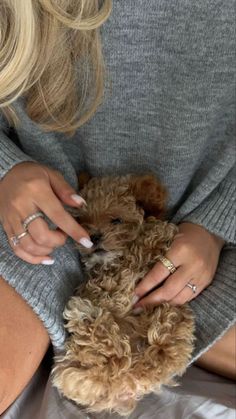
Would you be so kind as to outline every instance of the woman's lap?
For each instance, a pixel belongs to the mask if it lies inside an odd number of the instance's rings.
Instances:
[[[66,245],[54,252],[55,264],[51,266],[35,265],[31,265],[24,262],[15,257],[7,242],[6,237],[0,226],[0,274],[28,303],[42,321],[49,334],[55,349],[60,349],[63,345],[65,338],[65,333],[62,313],[67,300],[82,280],[82,274],[79,262],[78,253],[73,243],[69,240]],[[190,304],[195,313],[196,321],[196,336],[195,349],[192,362],[195,360],[203,353],[233,325],[235,321],[235,288],[236,252],[235,248],[223,249],[219,264],[215,277],[211,285],[205,290],[194,300]]]
[[[0,348],[0,356],[2,376],[0,380],[0,393],[3,381],[7,381],[6,391],[8,387],[11,401],[19,394],[36,370],[49,345],[49,335],[56,349],[63,346],[65,335],[62,313],[66,302],[76,286],[82,281],[82,275],[77,252],[71,240],[66,245],[54,252],[55,264],[51,266],[30,265],[16,258],[8,244],[5,235],[0,226],[0,330],[0,340],[5,343]],[[197,359],[204,352],[232,326],[235,316],[234,303],[235,281],[235,249],[227,249],[222,252],[220,263],[213,284],[194,300],[191,304],[196,316],[196,347],[193,360]],[[9,401],[5,399],[4,403],[9,405]],[[15,384],[10,386],[10,382]]]

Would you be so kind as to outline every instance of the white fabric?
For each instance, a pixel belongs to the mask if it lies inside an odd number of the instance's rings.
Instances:
[[[236,419],[236,387],[234,382],[207,372],[193,365],[179,381],[181,385],[170,389],[165,389],[161,395],[151,395],[142,400],[135,411],[128,419],[214,419],[218,418],[227,419]],[[111,415],[105,414],[99,415],[87,414],[80,409],[75,405],[64,398],[60,397],[56,389],[52,388],[48,375],[44,368],[41,366],[25,390],[16,401],[1,417],[1,419],[112,419],[118,419],[119,415]]]

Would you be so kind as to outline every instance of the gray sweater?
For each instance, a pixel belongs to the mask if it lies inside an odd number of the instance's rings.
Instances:
[[[21,121],[21,126],[17,129],[18,141],[16,146],[5,119],[1,117],[0,148],[0,179],[18,162],[33,160],[60,170],[70,184],[77,188],[77,172],[86,171],[93,175],[155,172],[169,190],[168,217],[175,222],[189,221],[202,225],[210,231],[224,238],[226,244],[221,254],[219,265],[213,283],[190,303],[196,314],[197,338],[194,358],[200,355],[233,324],[235,316],[234,298],[236,261],[235,256],[235,141],[234,50],[235,46],[234,13],[234,0],[221,1],[205,0],[176,0],[169,2],[162,0],[115,0],[112,16],[102,29],[102,38],[108,73],[107,87],[104,102],[93,119],[77,132],[71,140],[57,133],[46,133],[26,115],[23,99],[18,100],[15,106]],[[63,307],[82,277],[77,255],[71,240],[64,246],[54,252],[56,263],[52,266],[32,266],[15,257],[0,226],[0,273],[31,306],[41,319],[48,330],[55,348],[63,346],[65,336],[62,317]]]

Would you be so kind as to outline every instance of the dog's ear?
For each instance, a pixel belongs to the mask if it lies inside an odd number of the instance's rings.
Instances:
[[[78,179],[79,185],[79,189],[82,190],[87,183],[88,183],[91,178],[91,176],[86,172],[81,172],[80,174],[79,172]]]
[[[165,211],[165,206],[167,198],[167,192],[163,185],[159,182],[153,174],[147,174],[149,175],[137,176],[131,176],[131,188],[132,192],[136,199],[137,204],[143,209],[145,213],[145,217],[152,216],[159,218],[163,218]]]

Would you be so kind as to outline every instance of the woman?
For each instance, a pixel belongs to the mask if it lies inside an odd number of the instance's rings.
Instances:
[[[213,3],[209,0],[169,2],[162,0],[137,1],[121,0],[114,2],[111,18],[102,26],[101,41],[97,30],[110,15],[111,1],[105,0],[97,7],[97,0],[2,0],[0,7],[0,96],[1,118],[0,149],[0,276],[0,337],[4,343],[0,348],[0,412],[4,411],[29,381],[44,355],[51,339],[55,349],[62,347],[65,339],[62,316],[63,307],[82,277],[73,241],[81,242],[88,247],[92,244],[87,232],[75,223],[63,205],[75,207],[83,203],[77,192],[77,172],[86,171],[93,175],[155,172],[169,190],[168,218],[179,225],[182,236],[176,239],[166,257],[177,269],[173,274],[160,261],[135,290],[136,308],[166,300],[173,304],[182,304],[189,300],[196,316],[196,346],[193,358],[205,367],[228,376],[234,376],[234,311],[235,239],[233,197],[234,191],[234,76],[233,72],[234,40],[233,1]],[[105,97],[95,116],[91,119],[102,99],[104,70],[101,49],[101,42],[107,65]],[[162,287],[150,292],[160,282]],[[49,224],[59,227],[51,231]]]

